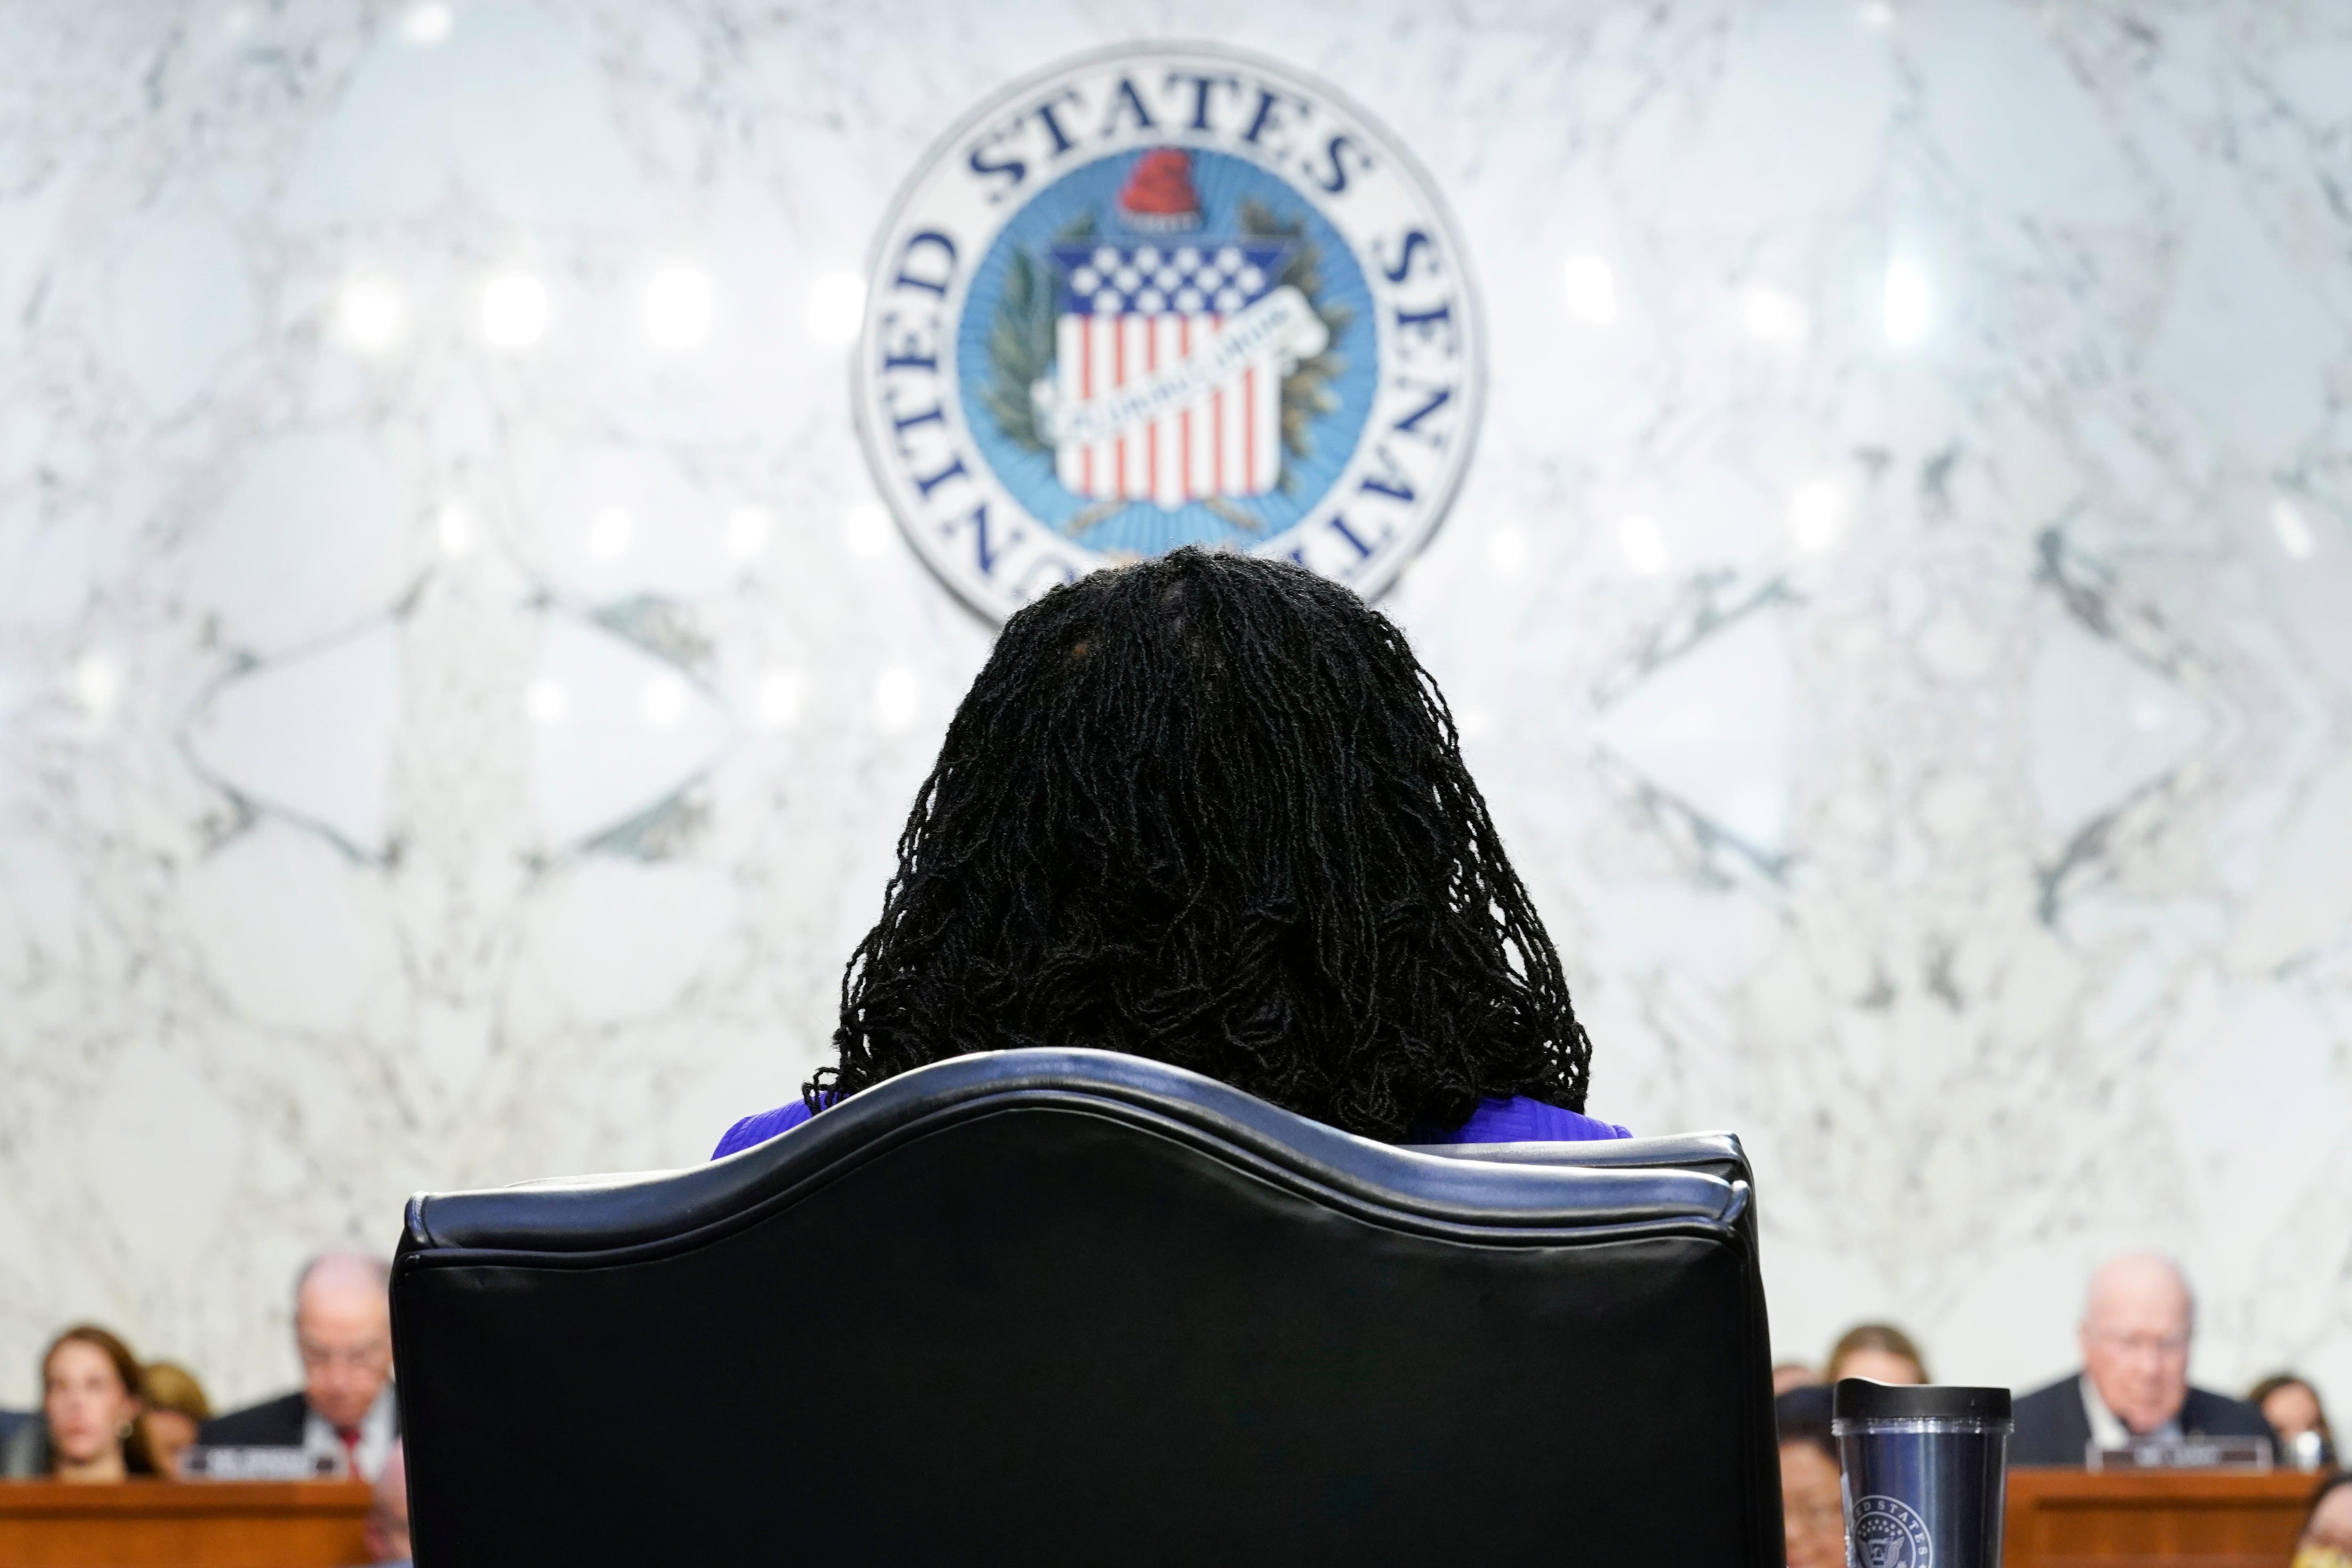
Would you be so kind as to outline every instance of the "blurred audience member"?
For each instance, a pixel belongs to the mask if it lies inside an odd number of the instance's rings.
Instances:
[[[2273,1436],[2260,1411],[2250,1405],[2188,1384],[2187,1373],[2193,1326],[2193,1298],[2178,1266],[2159,1254],[2139,1251],[2111,1259],[2094,1273],[2078,1333],[2084,1369],[2016,1401],[2010,1458],[2014,1464],[2081,1466],[2093,1441],[2103,1448],[2126,1446],[2135,1436]]]
[[[1787,1568],[1845,1568],[1846,1555],[1839,1463],[1832,1429],[1832,1393],[1828,1386],[1816,1384],[1795,1389],[1776,1398]]]
[[[366,1543],[375,1568],[409,1568],[413,1555],[409,1537],[404,1446],[396,1439],[390,1448],[383,1468],[374,1484],[373,1499],[365,1524]]]
[[[352,1472],[372,1481],[379,1476],[401,1426],[393,1369],[388,1305],[389,1267],[374,1257],[356,1251],[332,1251],[317,1257],[300,1272],[296,1286],[295,1334],[306,1377],[304,1389],[204,1423],[198,1440],[211,1447],[292,1447],[338,1461]]]
[[[2300,1538],[2292,1568],[2352,1568],[2352,1472],[2328,1478],[2316,1490]]]
[[[199,1382],[185,1369],[173,1363],[149,1363],[142,1372],[140,1426],[151,1458],[160,1475],[177,1478],[181,1453],[194,1442],[201,1424],[214,1415],[208,1399]]]
[[[1902,1330],[1884,1323],[1864,1323],[1852,1328],[1839,1339],[1829,1355],[1824,1380],[1832,1384],[1843,1378],[1857,1377],[1892,1384],[1912,1385],[1931,1383],[1923,1357],[1913,1341]]]
[[[0,1457],[0,1474],[16,1479],[47,1478],[68,1482],[111,1483],[154,1472],[137,1426],[139,1373],[137,1359],[119,1338],[102,1328],[79,1324],[64,1331],[49,1347],[42,1361],[43,1406],[39,1419],[25,1422],[11,1434]]]
[[[2315,1388],[2306,1380],[2293,1373],[2283,1373],[2264,1378],[2254,1385],[2246,1397],[2260,1409],[2280,1441],[2282,1459],[2305,1468],[2317,1468],[2335,1462],[2336,1453],[2331,1428]]]
[[[1773,1391],[1776,1397],[1799,1388],[1820,1385],[1823,1381],[1822,1373],[1804,1363],[1788,1362],[1776,1364],[1772,1370]]]

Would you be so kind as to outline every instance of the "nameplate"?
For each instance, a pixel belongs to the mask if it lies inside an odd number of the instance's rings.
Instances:
[[[2087,1447],[2085,1467],[2092,1472],[2145,1470],[2226,1470],[2269,1471],[2273,1462],[2272,1445],[2265,1436],[2189,1436],[2152,1437],[2116,1447],[2103,1447],[2095,1442]]]
[[[306,1480],[341,1476],[344,1468],[335,1457],[296,1447],[256,1447],[197,1446],[187,1448],[181,1456],[180,1473],[184,1479],[231,1481],[276,1481]]]

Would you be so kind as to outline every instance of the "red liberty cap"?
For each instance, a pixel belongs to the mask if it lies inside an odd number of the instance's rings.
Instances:
[[[1145,153],[1138,161],[1117,201],[1122,216],[1131,226],[1150,230],[1174,230],[1196,226],[1201,219],[1200,205],[1192,185],[1189,154],[1177,148],[1160,148]]]

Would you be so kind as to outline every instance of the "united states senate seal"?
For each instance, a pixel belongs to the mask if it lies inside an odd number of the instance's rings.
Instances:
[[[1332,90],[1274,63],[1209,47],[1154,45],[1092,54],[1024,80],[977,107],[935,147],[901,191],[875,248],[854,387],[860,432],[880,490],[918,552],[971,605],[993,619],[1095,567],[1194,544],[1291,558],[1372,596],[1387,586],[1437,525],[1459,484],[1479,422],[1484,364],[1478,303],[1454,226],[1428,178],[1385,131]]]
[[[1849,1553],[1851,1568],[1932,1568],[1931,1539],[1922,1516],[1905,1501],[1890,1496],[1874,1494],[1862,1498],[1853,1504]]]

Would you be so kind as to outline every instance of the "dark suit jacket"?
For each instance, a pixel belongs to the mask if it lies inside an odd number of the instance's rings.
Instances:
[[[197,1440],[207,1447],[301,1447],[309,1410],[304,1394],[299,1391],[203,1422]],[[402,1430],[396,1394],[394,1410],[395,1436]]]
[[[2080,1393],[2080,1372],[2018,1398],[2013,1407],[2014,1428],[2009,1451],[2011,1464],[2082,1467],[2092,1434]],[[2178,1418],[2184,1436],[2260,1436],[2275,1442],[2274,1436],[2257,1406],[2191,1386]]]

